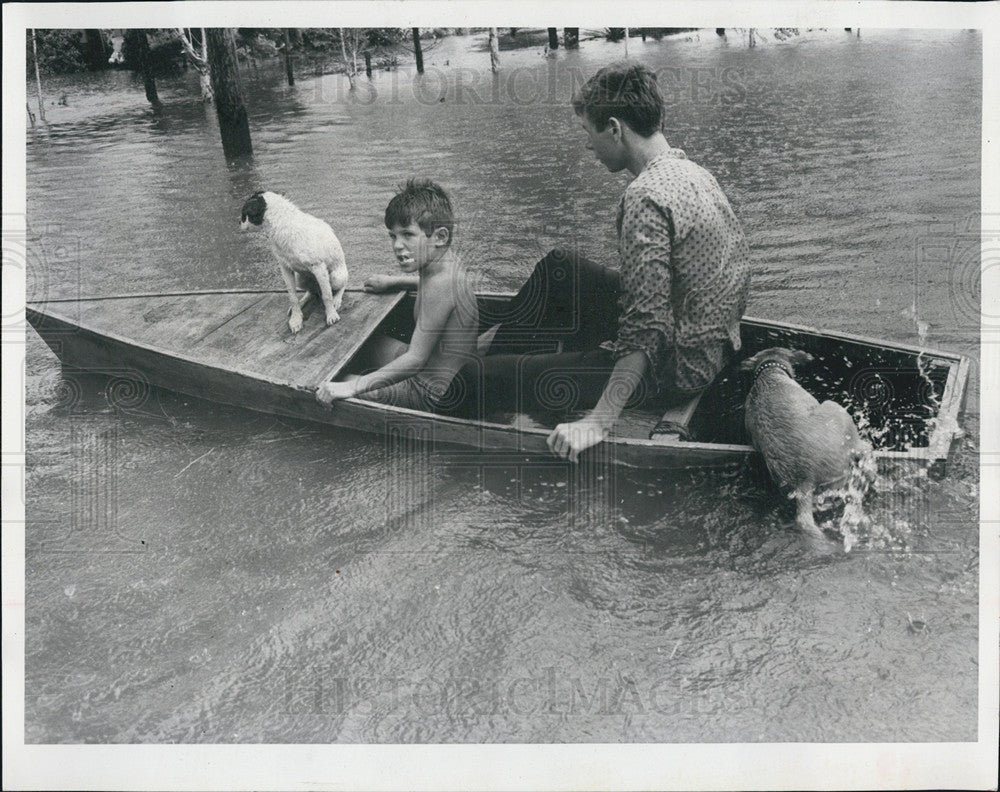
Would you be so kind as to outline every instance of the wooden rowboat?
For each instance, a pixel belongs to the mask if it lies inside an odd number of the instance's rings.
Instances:
[[[66,368],[107,374],[217,402],[382,435],[429,443],[432,449],[447,449],[450,458],[481,458],[484,451],[493,459],[548,453],[546,438],[560,416],[487,415],[481,420],[443,416],[349,398],[328,408],[314,400],[315,386],[349,370],[367,341],[378,331],[408,339],[413,325],[413,294],[372,294],[353,289],[346,292],[339,324],[326,328],[320,311],[307,311],[303,330],[293,337],[286,325],[287,294],[275,291],[231,290],[53,300],[27,305],[27,319]],[[848,408],[875,446],[879,463],[908,462],[942,465],[959,431],[958,421],[970,365],[964,356],[746,317],[741,328],[745,356],[774,345],[811,352],[816,362],[799,373],[799,382],[819,399],[833,398]],[[698,401],[667,413],[654,407],[626,411],[613,438],[597,447],[609,463],[648,468],[717,466],[744,459],[753,453],[743,427],[742,407],[750,379],[734,370],[724,372]],[[498,315],[509,295],[480,295],[483,314]],[[671,419],[678,431],[650,435],[663,417]]]

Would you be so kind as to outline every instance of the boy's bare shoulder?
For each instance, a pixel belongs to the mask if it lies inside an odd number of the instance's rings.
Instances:
[[[460,260],[456,260],[454,263],[427,277],[423,285],[424,293],[433,293],[443,298],[452,298],[468,289],[468,272]]]
[[[425,318],[435,324],[446,321],[453,311],[459,300],[454,274],[447,271],[441,271],[429,276],[421,281],[419,292],[420,303],[419,311]]]

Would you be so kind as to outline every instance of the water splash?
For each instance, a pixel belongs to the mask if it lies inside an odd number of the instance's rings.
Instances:
[[[918,372],[926,387],[932,413],[932,421],[936,418],[940,405],[940,399],[937,395],[934,384],[930,376],[928,363],[925,356],[927,349],[927,339],[930,326],[927,322],[920,320],[917,311],[916,301],[914,300],[909,308],[903,311],[903,315],[911,319],[914,323],[917,332],[919,350],[916,361]]]
[[[918,313],[915,299],[908,310],[904,310],[903,314],[913,320],[917,331],[919,351],[916,360],[917,369],[922,380],[927,398],[927,408],[931,415],[926,421],[928,438],[939,430],[945,432],[952,436],[962,436],[963,432],[953,416],[941,416],[940,411],[942,400],[938,395],[933,381],[930,376],[930,365],[926,357],[927,349],[927,339],[930,326],[926,321],[919,320]]]
[[[866,511],[865,500],[870,492],[886,486],[888,482],[880,481],[877,469],[877,463],[873,453],[868,452],[853,463],[849,474],[841,486],[826,489],[816,493],[814,503],[816,511],[831,513],[817,521],[821,528],[837,534],[842,538],[844,553],[849,552],[860,543],[870,545],[874,541],[893,544],[894,538]]]
[[[874,407],[869,399],[862,399],[859,405],[856,400],[849,398],[848,402],[853,402],[850,406],[855,407],[851,411],[861,439],[865,440],[876,448],[882,447],[891,434],[891,426],[887,423],[877,427],[870,418]]]

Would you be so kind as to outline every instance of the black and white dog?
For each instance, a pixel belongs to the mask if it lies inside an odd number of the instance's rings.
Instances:
[[[285,197],[270,191],[258,191],[244,203],[241,215],[241,229],[261,228],[267,236],[272,251],[278,260],[291,302],[288,325],[292,333],[300,332],[303,322],[301,306],[310,297],[309,292],[318,293],[324,304],[326,324],[331,325],[340,319],[339,312],[348,279],[348,274],[343,249],[331,227],[325,222],[300,210]],[[296,293],[299,286],[309,290],[301,303]]]

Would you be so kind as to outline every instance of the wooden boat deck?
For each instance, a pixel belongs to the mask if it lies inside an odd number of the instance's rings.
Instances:
[[[73,318],[81,327],[107,334],[110,327],[116,336],[164,353],[195,359],[208,366],[249,374],[273,382],[309,388],[335,375],[402,298],[402,293],[375,295],[347,291],[340,311],[341,322],[327,328],[322,311],[314,299],[305,305],[303,330],[293,335],[287,326],[288,293],[234,292],[155,296],[140,300],[106,297],[72,303]],[[46,312],[59,315],[59,305],[52,305]]]

